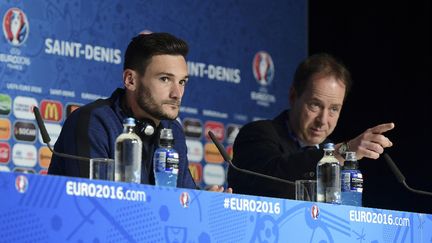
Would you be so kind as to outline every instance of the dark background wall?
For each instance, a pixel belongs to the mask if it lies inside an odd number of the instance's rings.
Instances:
[[[332,138],[337,141],[356,136],[368,128],[378,124],[391,121],[395,123],[396,128],[386,134],[393,142],[394,146],[386,151],[393,159],[406,177],[408,185],[417,189],[432,191],[432,144],[429,140],[432,138],[431,109],[432,61],[432,8],[430,0],[397,3],[393,2],[382,3],[378,1],[371,3],[360,1],[342,1],[338,2],[322,1],[309,1],[309,53],[328,52],[340,59],[346,64],[352,73],[354,84]],[[363,159],[360,166],[365,178],[364,199],[364,206],[409,211],[432,213],[432,197],[418,195],[410,192],[399,184],[385,163],[384,159],[375,160]]]

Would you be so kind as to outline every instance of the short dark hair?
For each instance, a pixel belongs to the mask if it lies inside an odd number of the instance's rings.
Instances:
[[[311,56],[304,60],[298,67],[295,72],[294,79],[292,86],[295,89],[298,96],[301,96],[305,90],[307,86],[312,80],[318,76],[326,77],[331,76],[335,77],[338,80],[342,81],[346,87],[345,92],[345,98],[350,91],[352,84],[352,82],[350,73],[343,63],[337,60],[332,56],[326,53],[320,53]]]
[[[150,34],[140,34],[133,38],[129,44],[125,53],[124,62],[124,70],[129,69],[135,70],[143,75],[151,58],[156,55],[181,55],[186,58],[189,49],[187,43],[183,40],[176,37],[168,33],[152,33]]]

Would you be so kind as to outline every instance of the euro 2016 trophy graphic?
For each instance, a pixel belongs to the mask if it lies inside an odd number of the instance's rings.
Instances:
[[[27,38],[29,30],[28,25],[27,17],[23,11],[17,8],[10,8],[5,14],[3,20],[3,30],[5,37],[8,41],[8,42],[14,46],[19,46],[23,44]]]
[[[259,51],[261,52],[256,53],[253,61],[253,68],[252,66],[254,76],[258,83],[263,86],[266,86],[270,84],[273,78],[274,74],[274,65],[271,57],[268,53],[264,51]]]

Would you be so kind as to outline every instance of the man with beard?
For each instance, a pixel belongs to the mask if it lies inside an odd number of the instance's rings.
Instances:
[[[181,124],[177,120],[181,101],[188,79],[188,71],[185,58],[188,52],[188,44],[180,39],[167,33],[153,33],[151,34],[141,34],[133,38],[126,51],[124,61],[123,80],[124,88],[115,90],[110,98],[97,100],[74,111],[65,122],[60,135],[55,145],[55,151],[75,155],[93,158],[114,158],[115,150],[115,140],[123,130],[123,120],[128,117],[134,117],[137,123],[136,131],[143,142],[142,158],[141,184],[154,184],[154,179],[152,157],[158,143],[159,131],[163,128],[171,128],[175,139],[175,148],[179,154],[179,170],[177,187],[194,188],[196,187],[188,168],[187,149]],[[68,159],[53,155],[48,173],[51,174],[89,178],[89,165],[87,161]],[[223,187],[216,186],[209,189],[215,191],[223,191]]]

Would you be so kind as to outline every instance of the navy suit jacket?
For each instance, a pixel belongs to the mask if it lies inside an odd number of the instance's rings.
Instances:
[[[315,175],[317,162],[323,157],[324,153],[320,145],[320,149],[306,150],[302,149],[294,136],[290,132],[288,125],[288,121],[289,111],[285,111],[272,120],[265,120],[252,122],[242,127],[237,136],[233,146],[233,162],[236,166],[256,172],[292,181],[300,179],[316,179]],[[235,193],[294,199],[295,197],[295,188],[294,184],[279,182],[240,172],[230,167],[228,174],[228,183]],[[324,143],[329,142],[327,139]]]
[[[122,98],[125,94],[124,89],[116,89],[108,99],[101,99],[81,107],[73,112],[66,120],[54,148],[58,152],[92,158],[114,158],[115,150],[115,140],[123,131],[123,120],[127,117],[126,113],[122,108],[120,102]],[[154,184],[154,178],[152,158],[158,143],[159,130],[164,127],[172,129],[175,142],[174,147],[179,154],[179,170],[177,187],[188,188],[196,188],[190,172],[188,166],[187,150],[185,138],[181,124],[175,120],[162,121],[156,132],[152,137],[144,136],[140,136],[143,141],[141,182],[144,184]],[[89,178],[89,162],[69,159],[53,155],[51,161],[48,172],[49,174]]]

